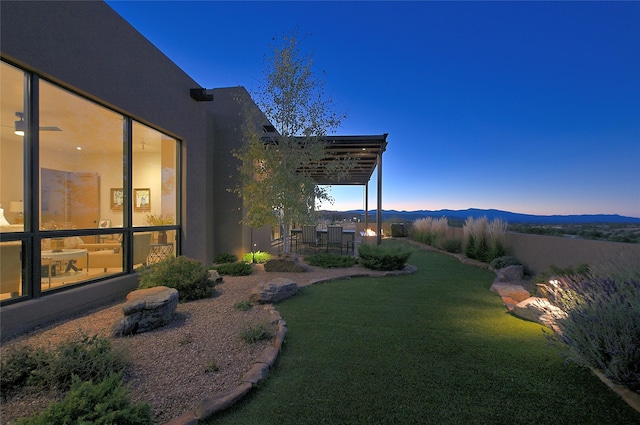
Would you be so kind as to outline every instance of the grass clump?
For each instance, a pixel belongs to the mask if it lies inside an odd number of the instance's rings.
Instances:
[[[248,328],[241,332],[240,336],[242,340],[250,344],[258,342],[264,340],[269,340],[274,338],[274,332],[271,326],[268,323],[262,322]]]
[[[408,259],[414,251],[402,244],[385,244],[379,245],[365,244],[361,244],[358,250],[359,254],[359,263],[365,267],[373,270],[388,271],[399,270],[403,269]]]
[[[233,254],[220,254],[214,258],[214,262],[217,264],[232,263],[239,261],[238,260],[237,256]]]
[[[469,217],[465,222],[463,226],[464,239],[463,240],[463,254],[469,258],[489,263],[496,258],[507,255],[507,251],[505,247],[505,236],[507,227],[507,223],[499,219],[495,219],[489,223],[487,217],[476,219]]]
[[[247,263],[251,263],[264,264],[274,256],[266,252],[257,251],[255,252],[249,252],[243,256],[242,260]]]
[[[240,311],[247,311],[251,309],[252,307],[252,303],[248,301],[242,301],[234,304],[234,308],[235,308]]]
[[[126,361],[122,352],[112,350],[111,343],[109,339],[95,335],[90,337],[81,333],[77,338],[63,342],[53,349],[35,348],[23,346],[10,351],[3,359],[1,382],[2,394],[6,395],[26,386],[42,389],[58,389],[67,392],[74,376],[85,381],[92,380],[97,382],[106,378],[110,373],[123,371],[126,366]]]
[[[412,225],[409,233],[412,239],[425,244],[440,248],[444,248],[442,246],[447,239],[448,219],[445,217],[438,218],[428,217],[415,220]]]
[[[272,259],[266,262],[264,267],[266,272],[292,272],[296,273],[305,272],[305,268],[298,264],[293,261],[285,259],[280,258],[278,259]]]
[[[251,275],[253,271],[252,265],[242,262],[231,263],[218,265],[210,267],[221,275],[238,276],[242,276]]]
[[[305,257],[305,262],[313,266],[316,266],[324,268],[346,268],[351,267],[358,263],[358,259],[351,257],[346,257],[332,253],[317,253]]]
[[[139,289],[161,286],[165,286],[176,289],[179,294],[179,301],[183,302],[211,297],[214,291],[215,283],[209,279],[208,269],[198,261],[182,256],[176,257],[168,257],[159,262],[149,266],[139,269]]]
[[[114,424],[143,425],[152,424],[152,420],[149,405],[145,403],[133,405],[127,394],[127,389],[122,382],[122,373],[111,373],[107,378],[96,383],[92,381],[84,381],[74,374],[71,384],[70,390],[62,401],[51,404],[45,411],[34,417],[21,419],[16,422],[17,425],[48,425],[81,424],[109,425]]]

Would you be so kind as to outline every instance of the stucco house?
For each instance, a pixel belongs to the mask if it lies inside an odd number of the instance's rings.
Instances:
[[[243,203],[234,192],[237,163],[232,154],[242,140],[242,127],[249,113],[257,131],[272,127],[243,86],[208,90],[198,84],[103,1],[24,2],[3,0],[0,5],[0,322],[3,339],[52,320],[121,298],[137,286],[136,269],[171,255],[184,255],[208,264],[221,253],[243,254],[253,249],[269,251],[274,236],[270,228],[251,229],[241,224]],[[366,153],[371,138],[357,136],[333,140],[359,152],[367,182],[386,145],[386,135],[374,138],[373,149]]]

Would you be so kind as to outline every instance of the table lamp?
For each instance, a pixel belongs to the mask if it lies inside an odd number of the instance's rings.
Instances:
[[[15,220],[16,224],[23,224],[24,220],[23,213],[23,202],[21,201],[10,201],[9,211],[13,213],[18,213],[18,214]]]

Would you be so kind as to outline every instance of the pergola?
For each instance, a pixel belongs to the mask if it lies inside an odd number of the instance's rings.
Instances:
[[[320,139],[327,143],[325,158],[309,170],[311,176],[318,185],[363,185],[365,189],[365,229],[368,228],[368,184],[376,167],[378,167],[377,180],[377,203],[376,226],[377,244],[381,244],[382,222],[382,154],[386,150],[388,133],[380,135],[328,136]],[[331,162],[345,159],[352,161],[351,166],[345,175],[335,176],[328,172],[328,167]]]

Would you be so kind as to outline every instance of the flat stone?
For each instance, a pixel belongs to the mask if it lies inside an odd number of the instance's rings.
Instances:
[[[207,398],[201,401],[195,411],[195,417],[200,420],[204,420],[207,419],[216,413],[222,411],[238,401],[252,389],[252,383],[244,383],[235,388],[218,394],[212,397]]]
[[[193,412],[189,412],[173,419],[165,425],[198,425],[198,420]]]
[[[519,302],[523,301],[531,297],[531,295],[522,285],[512,284],[504,282],[494,281],[490,289],[492,291],[498,293],[502,297],[508,297]]]
[[[179,295],[177,289],[160,286],[159,287],[149,288],[132,291],[127,295],[126,300],[122,308],[124,317],[116,322],[112,328],[112,336],[130,335],[144,332],[168,325],[173,318],[177,307]]]
[[[264,349],[262,353],[258,359],[256,359],[256,363],[261,363],[265,364],[271,368],[275,362],[277,358],[279,353],[279,349],[274,346],[269,346]]]
[[[269,365],[262,363],[254,363],[248,372],[242,377],[241,381],[243,382],[250,383],[255,385],[265,377],[267,376],[269,369]]]
[[[266,304],[275,303],[290,297],[296,294],[299,286],[292,280],[287,278],[276,278],[276,279],[266,282],[261,283],[251,290],[249,297],[249,301],[255,303],[261,303]]]
[[[566,312],[553,305],[546,298],[532,297],[518,303],[514,308],[512,312],[515,315],[524,319],[539,323],[554,328],[556,319],[566,318],[567,316]]]

